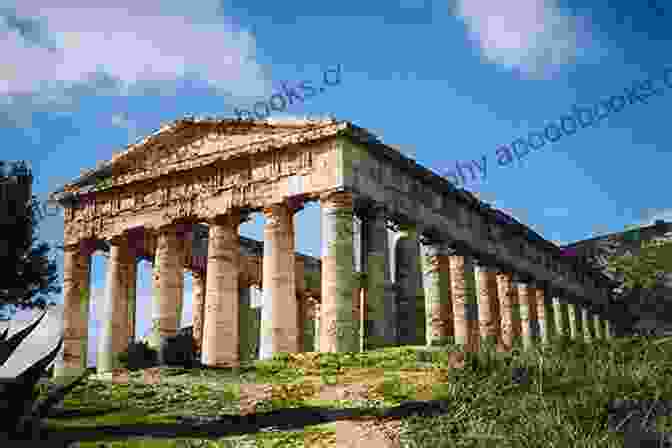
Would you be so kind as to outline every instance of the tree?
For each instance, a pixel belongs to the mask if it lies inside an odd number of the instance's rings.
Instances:
[[[611,272],[623,279],[623,287],[627,290],[633,290],[638,289],[649,290],[661,284],[664,279],[666,273],[671,271],[670,255],[672,254],[672,246],[671,242],[664,239],[657,239],[642,242],[639,254],[634,255],[629,252],[623,255],[615,256],[610,257],[607,263],[607,269]]]
[[[629,334],[635,331],[636,318],[642,318],[642,311],[656,309],[660,315],[667,314],[670,309],[671,305],[663,299],[667,294],[665,284],[666,274],[672,272],[672,242],[668,234],[660,238],[655,238],[648,241],[642,241],[638,244],[639,248],[638,253],[634,254],[629,251],[622,255],[611,254],[607,257],[606,268],[621,282],[621,286],[614,291],[616,295],[616,300],[611,306],[619,309],[622,316],[621,326]],[[630,241],[640,241],[637,239],[626,239]]]
[[[36,224],[41,216],[37,198],[32,195],[26,203],[19,199],[9,197],[5,194],[0,200],[0,207],[14,212],[3,212],[10,216],[0,216],[0,252],[0,264],[3,270],[0,276],[0,319],[6,320],[16,312],[17,308],[26,309],[44,309],[55,302],[47,302],[50,294],[62,292],[57,283],[58,279],[56,261],[47,257],[51,249],[48,243],[38,241]],[[8,176],[16,176],[23,181],[29,181],[26,191],[31,192],[29,187],[32,182],[32,176],[22,163],[17,163],[10,168]],[[12,200],[16,207],[11,207]]]

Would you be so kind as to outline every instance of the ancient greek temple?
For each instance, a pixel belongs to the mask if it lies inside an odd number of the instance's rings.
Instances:
[[[558,336],[588,340],[611,337],[609,309],[612,280],[589,266],[585,258],[563,254],[559,247],[504,213],[488,205],[380,141],[374,134],[349,122],[336,120],[271,121],[184,118],[164,127],[51,195],[64,209],[64,352],[57,376],[77,375],[86,365],[91,253],[101,250],[109,252],[103,325],[98,336],[97,371],[108,372],[116,366],[116,357],[134,338],[137,261],[152,261],[155,308],[151,339],[158,346],[177,332],[182,311],[185,269],[193,275],[193,335],[205,366],[231,367],[257,356],[263,359],[279,352],[351,352],[397,345],[441,345],[454,342],[473,352],[485,344],[531,347]],[[320,202],[321,259],[295,253],[294,216],[310,201]],[[263,242],[240,237],[238,227],[257,211],[265,217]],[[259,313],[254,302],[263,302]]]

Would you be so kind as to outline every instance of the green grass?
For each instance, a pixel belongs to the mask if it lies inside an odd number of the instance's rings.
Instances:
[[[455,345],[432,354],[431,367],[419,367],[416,347],[387,348],[363,353],[276,355],[273,359],[257,362],[243,374],[243,382],[269,383],[274,385],[274,397],[258,404],[261,411],[306,405],[350,406],[347,402],[323,402],[311,396],[310,380],[328,384],[341,384],[357,372],[357,382],[371,384],[370,398],[380,400],[388,407],[406,400],[415,400],[421,390],[431,390],[422,397],[450,401],[450,412],[436,417],[411,417],[404,420],[402,441],[409,447],[622,447],[622,436],[607,430],[607,404],[615,398],[643,400],[652,399],[672,400],[672,339],[626,338],[589,344],[566,342],[524,353],[519,351],[503,354],[487,350],[477,354],[468,354],[463,369],[447,369],[449,353],[460,350]],[[114,385],[92,380],[77,388],[66,398],[65,409],[108,411],[102,415],[64,419],[47,419],[50,426],[86,426],[147,422],[173,422],[176,415],[208,415],[237,412],[238,388],[241,378],[226,372],[192,370],[172,373],[184,379],[183,385],[150,386],[142,384]],[[330,424],[307,427],[302,431],[270,432],[241,436],[237,440],[246,440],[248,445],[231,438],[209,441],[193,439],[187,440],[135,439],[116,443],[104,442],[102,446],[175,447],[206,446],[321,446],[311,441],[334,436]],[[511,381],[511,367],[525,367],[530,375],[530,383],[516,384]],[[658,427],[670,429],[672,422],[669,418],[658,418]],[[82,446],[101,446],[101,442]],[[201,384],[206,379],[210,385]]]

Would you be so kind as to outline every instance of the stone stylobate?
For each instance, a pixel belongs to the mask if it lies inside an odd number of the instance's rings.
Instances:
[[[116,365],[115,356],[134,334],[136,260],[152,260],[157,314],[153,318],[153,343],[159,346],[178,330],[182,306],[184,268],[194,271],[194,335],[204,364],[215,366],[236,366],[257,348],[262,359],[280,351],[350,351],[396,344],[443,344],[454,340],[477,351],[481,340],[511,346],[519,335],[526,347],[567,332],[562,316],[553,316],[558,304],[602,310],[609,304],[610,281],[581,260],[562,256],[559,248],[516,220],[493,208],[382,143],[369,132],[346,121],[254,121],[186,118],[172,123],[51,195],[64,207],[65,283],[65,324],[64,372],[84,368],[87,313],[82,311],[87,300],[91,249],[83,249],[87,244],[111,252],[105,308],[109,323],[101,333],[98,371],[109,371]],[[307,202],[319,202],[322,207],[322,262],[295,253],[294,215]],[[263,242],[247,243],[238,234],[238,225],[254,212],[262,212],[266,221]],[[249,292],[241,289],[260,284],[264,294],[258,335],[247,335],[251,303]],[[589,316],[576,308],[569,319],[571,338],[579,335],[575,325]],[[600,338],[600,317],[593,317],[581,327]],[[353,232],[353,218],[363,224]],[[255,254],[245,253],[253,245]]]

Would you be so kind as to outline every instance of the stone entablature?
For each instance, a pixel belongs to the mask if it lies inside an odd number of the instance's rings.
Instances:
[[[586,308],[598,309],[608,303],[608,279],[574,260],[561,257],[559,248],[516,221],[378,141],[369,132],[346,121],[331,120],[296,123],[258,121],[185,119],[168,126],[52,195],[65,209],[64,241],[67,270],[64,291],[66,306],[76,315],[80,288],[85,285],[91,247],[111,244],[110,289],[105,308],[113,314],[103,331],[107,350],[118,352],[128,327],[114,303],[125,298],[133,257],[144,257],[154,260],[154,282],[160,312],[155,321],[157,338],[164,338],[177,332],[183,283],[180,273],[185,267],[200,271],[195,293],[204,324],[193,332],[202,335],[203,362],[209,365],[237,364],[239,347],[250,345],[245,322],[235,317],[248,315],[250,296],[244,286],[263,282],[264,306],[262,311],[260,352],[263,358],[279,351],[300,351],[306,334],[297,325],[309,316],[320,316],[315,323],[316,348],[322,351],[353,351],[362,345],[376,347],[391,343],[421,343],[429,333],[436,342],[452,337],[470,347],[478,347],[479,327],[495,339],[502,325],[496,325],[501,301],[512,332],[529,345],[550,320],[545,310],[552,297],[567,296],[587,320]],[[294,215],[308,201],[319,201],[322,209],[322,249],[320,262],[294,253]],[[238,237],[238,226],[253,212],[263,212],[265,220],[263,244]],[[435,274],[420,274],[423,268],[435,269],[420,259],[419,243],[429,248],[438,270]],[[69,334],[78,341],[64,344],[70,357],[85,342],[79,329]],[[391,225],[400,228],[401,238],[390,249],[386,228]],[[391,284],[388,261],[392,251],[398,261],[396,285]],[[65,328],[76,328],[85,322],[82,314],[65,322]],[[478,317],[479,302],[490,311]],[[354,274],[359,270],[367,274],[364,282]],[[451,300],[452,312],[441,310]],[[358,340],[363,327],[367,341]],[[356,232],[354,221],[363,223]]]
[[[368,131],[346,122],[329,121],[303,126],[276,126],[276,132],[269,124],[252,124],[248,121],[226,120],[215,122],[182,120],[157,135],[113,158],[110,164],[63,188],[63,192],[79,196],[95,187],[94,179],[106,173],[112,178],[104,190],[95,192],[93,200],[75,201],[65,212],[66,229],[65,245],[94,234],[105,239],[119,234],[129,227],[157,228],[179,219],[208,219],[231,208],[255,210],[293,196],[300,196],[302,200],[316,200],[321,192],[346,188],[386,205],[390,215],[420,221],[425,228],[467,245],[483,255],[496,257],[513,268],[571,290],[576,295],[598,297],[584,269],[561,257],[559,248],[504,214],[489,207],[464,190],[457,189],[444,179],[378,141]],[[607,280],[601,273],[593,273],[592,279]],[[65,200],[70,195],[60,194],[57,199]]]

